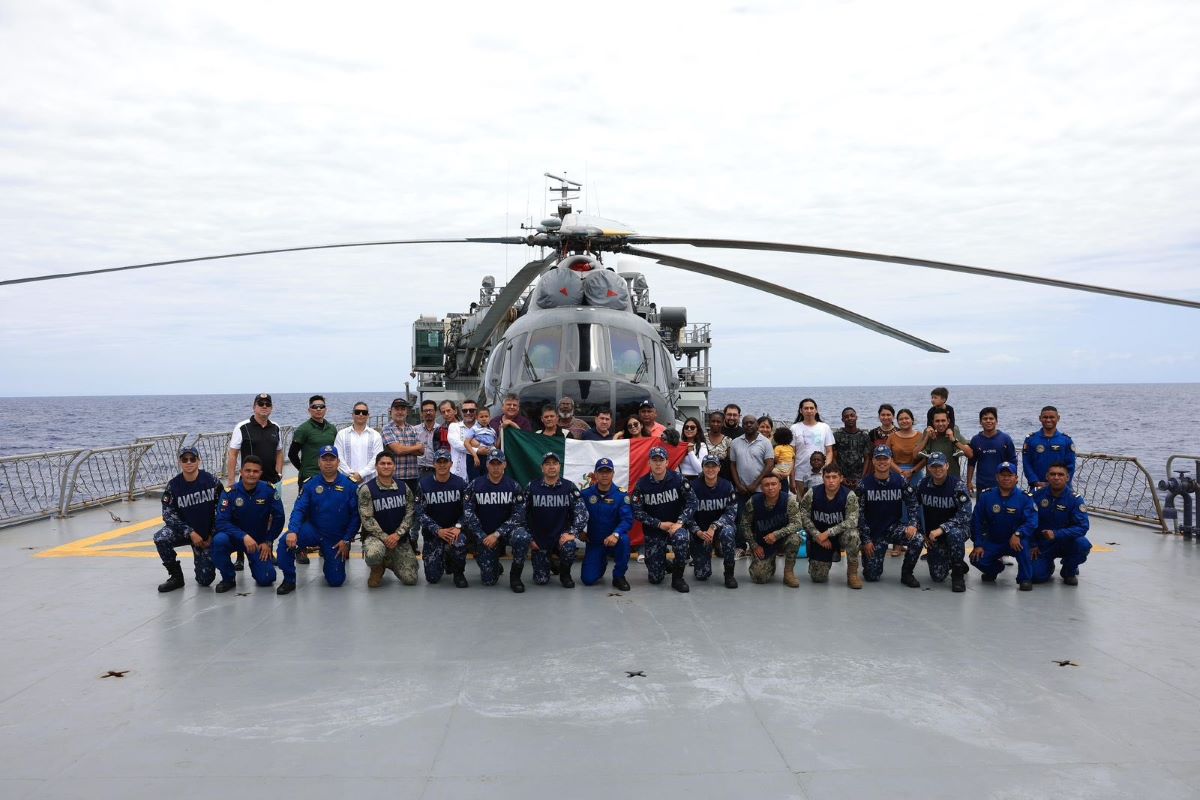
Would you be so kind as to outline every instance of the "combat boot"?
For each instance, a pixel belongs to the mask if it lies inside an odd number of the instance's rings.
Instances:
[[[468,588],[469,584],[462,569],[458,569],[452,575],[454,586],[457,588]]]
[[[915,577],[913,573],[913,568],[909,567],[902,568],[901,581],[902,584],[910,588],[920,588],[920,582]]]
[[[559,577],[561,585],[565,588],[575,588],[575,583],[571,575],[573,564],[571,560],[561,560],[559,570]]]
[[[952,592],[958,593],[965,592],[965,577],[968,571],[966,564],[958,564],[952,569],[951,580],[951,584]]]
[[[734,575],[734,567],[726,566],[724,570],[724,584],[726,588],[733,589],[738,588],[738,582]]]
[[[630,585],[624,576],[612,578],[612,586],[619,591],[626,592],[630,591],[631,589]]]
[[[510,589],[515,593],[524,593],[525,587],[521,579],[524,566],[524,564],[513,566],[509,576]]]
[[[367,584],[368,588],[377,588],[381,585],[385,570],[385,568],[382,564],[380,565],[371,566]]]
[[[799,588],[799,581],[794,571],[795,564],[794,561],[785,561],[785,564],[783,574],[783,581],[786,586],[790,588]]]
[[[1062,580],[1065,585],[1072,586],[1078,586],[1078,579],[1076,575],[1062,575]],[[160,586],[160,591],[163,591],[161,587]]]
[[[684,577],[684,572],[686,565],[684,559],[677,559],[672,565],[672,574],[671,587],[678,592],[683,593],[687,593],[691,590]]]
[[[236,581],[232,580],[221,580],[214,588],[214,593],[225,593],[237,587]]]
[[[183,576],[182,566],[177,562],[165,567],[169,574],[169,578],[157,587],[158,592],[163,593],[170,592],[183,587],[185,584]]]
[[[235,571],[243,571],[244,569],[245,554],[241,551],[239,551],[236,556],[234,567]]]
[[[859,574],[859,561],[856,557],[852,559],[848,558],[847,563],[847,584],[850,589],[861,590],[863,586],[862,580]]]
[[[295,560],[297,564],[308,564],[311,562],[306,548],[301,547],[297,549]]]

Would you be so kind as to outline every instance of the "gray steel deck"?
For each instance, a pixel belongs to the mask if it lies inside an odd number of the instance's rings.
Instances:
[[[450,585],[402,587],[389,575],[383,588],[367,592],[363,562],[352,562],[347,587],[323,587],[318,562],[300,569],[300,590],[282,599],[241,575],[239,591],[220,596],[192,584],[169,595],[154,592],[165,574],[146,545],[57,558],[35,557],[53,547],[121,527],[102,510],[0,531],[0,564],[5,569],[0,666],[0,797],[211,797],[229,794],[329,798],[749,796],[766,797],[1195,797],[1200,795],[1200,690],[1194,687],[1199,657],[1200,546],[1123,524],[1095,521],[1092,539],[1098,545],[1076,589],[1054,582],[1020,595],[1009,579],[988,587],[971,574],[966,595],[952,595],[947,585],[916,592],[898,584],[898,560],[888,559],[884,581],[853,593],[842,584],[725,588],[696,582],[687,597],[647,583],[641,566],[631,567],[632,593],[612,597],[608,585],[565,591],[555,583],[515,596],[504,587],[483,588],[472,564],[468,591]],[[110,507],[128,520],[157,516],[157,500]],[[151,528],[91,546],[97,548],[148,540]],[[109,670],[130,670],[124,678],[99,678]]]

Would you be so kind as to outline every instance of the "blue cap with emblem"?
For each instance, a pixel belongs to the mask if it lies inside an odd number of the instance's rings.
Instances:
[[[598,471],[605,470],[614,471],[615,469],[614,465],[611,459],[607,458],[599,458],[595,464],[594,471]]]
[[[185,456],[193,456],[199,459],[200,455],[199,451],[196,447],[188,445],[190,446],[185,446],[180,449],[178,455],[181,458]]]
[[[932,467],[937,466],[948,466],[948,459],[945,453],[939,452],[934,452],[929,455],[927,461],[928,466]]]
[[[665,460],[668,458],[668,454],[665,448],[655,446],[651,448],[648,455],[649,459],[654,460],[658,459]]]
[[[997,475],[999,472],[1006,471],[1013,474],[1017,474],[1017,468],[1015,464],[1008,461],[1006,461],[999,464],[996,469]]]
[[[439,461],[443,460],[448,461],[453,460],[449,449],[441,448],[435,451],[434,460]]]
[[[318,452],[318,457],[321,458],[329,456],[331,457],[338,458],[339,454],[337,448],[332,445],[324,445]]]
[[[716,455],[710,454],[706,454],[702,460],[702,467],[709,466],[720,466],[720,459]]]
[[[502,451],[494,449],[487,455],[487,463],[506,463],[506,456]]]
[[[556,453],[552,451],[547,452],[543,455],[542,462],[544,464],[551,460],[557,461],[561,463],[561,457]]]
[[[892,449],[886,444],[876,445],[871,456],[874,458],[891,458],[893,455]]]

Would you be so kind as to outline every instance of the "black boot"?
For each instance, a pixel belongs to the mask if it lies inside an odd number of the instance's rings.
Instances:
[[[522,564],[518,565],[514,564],[510,573],[509,580],[511,590],[515,593],[524,593],[525,587],[521,579],[524,565]]]
[[[165,593],[181,588],[185,585],[182,568],[178,561],[166,566],[169,576],[166,581],[158,586],[158,592]]]
[[[619,577],[614,577],[612,580],[612,586],[619,591],[626,592],[630,591],[631,589],[630,585],[624,576]]]
[[[726,566],[724,569],[724,584],[726,588],[733,589],[738,588],[738,583],[734,575],[734,567]]]
[[[237,587],[236,581],[232,580],[221,580],[214,588],[214,593],[225,593]]]
[[[952,568],[951,582],[952,592],[960,593],[965,591],[965,577],[969,568],[964,564],[959,564]]]
[[[452,574],[454,586],[457,588],[467,588],[469,584],[462,569],[459,569]]]
[[[311,562],[306,548],[297,548],[295,560],[297,564],[308,564]]]
[[[671,587],[678,592],[683,593],[687,593],[691,590],[684,577],[684,570],[686,566],[683,559],[679,559],[678,562],[672,565],[672,574]]]
[[[914,576],[912,567],[906,567],[902,569],[901,579],[901,583],[906,586],[912,588],[920,588],[920,583]]]
[[[560,583],[565,588],[575,588],[575,583],[571,575],[573,564],[570,560],[563,560],[560,562],[559,573]]]
[[[236,559],[234,566],[235,571],[243,571],[244,569],[245,556],[243,552],[239,551],[237,554]]]

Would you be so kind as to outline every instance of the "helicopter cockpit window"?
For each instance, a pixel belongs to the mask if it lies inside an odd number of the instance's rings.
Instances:
[[[613,371],[629,380],[641,380],[649,378],[645,364],[641,337],[634,331],[618,328],[609,328],[611,347]]]
[[[529,365],[537,375],[534,379],[539,380],[557,372],[559,367],[562,345],[562,330],[560,326],[537,329],[530,336],[527,350]]]
[[[562,384],[561,396],[571,396],[576,402],[576,415],[590,422],[596,413],[601,410],[611,411],[613,406],[612,387],[610,381],[598,380],[565,380]]]
[[[603,372],[607,370],[607,340],[604,326],[596,324],[586,323],[568,326],[567,371],[590,372]]]

